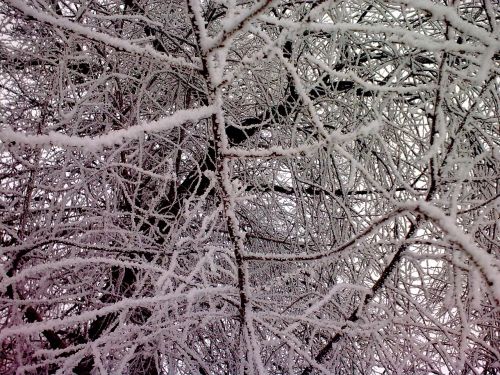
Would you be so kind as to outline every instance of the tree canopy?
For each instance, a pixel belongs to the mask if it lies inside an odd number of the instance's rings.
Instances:
[[[128,374],[132,375],[225,374],[492,374],[500,370],[500,89],[500,6],[492,0],[303,0],[2,0],[0,10],[0,374]]]

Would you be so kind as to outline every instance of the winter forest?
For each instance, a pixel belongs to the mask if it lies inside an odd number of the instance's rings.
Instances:
[[[0,0],[0,374],[118,375],[409,374],[500,374],[500,4],[492,0]]]

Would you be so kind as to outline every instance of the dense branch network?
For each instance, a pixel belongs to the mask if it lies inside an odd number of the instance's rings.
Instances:
[[[500,131],[499,118],[500,23],[498,5],[489,0],[431,1],[279,1],[117,0],[68,2],[5,0],[0,6],[0,343],[0,373],[101,374],[382,374],[387,373],[492,374],[500,368],[499,162]]]

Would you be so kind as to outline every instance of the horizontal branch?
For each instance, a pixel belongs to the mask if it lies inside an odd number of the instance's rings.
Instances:
[[[344,191],[341,189],[337,189],[333,191],[314,186],[310,186],[304,189],[300,189],[300,193],[305,193],[310,195],[314,195],[325,194],[331,196],[335,196],[339,197],[357,195],[366,195],[382,193],[381,190],[365,190]],[[246,191],[250,192],[254,191],[265,192],[274,192],[283,194],[288,195],[297,195],[299,192],[295,189],[291,187],[285,187],[278,185],[272,185],[262,184],[264,185],[253,186],[251,185],[246,187]],[[386,191],[392,191],[396,192],[407,191],[407,188],[403,187],[399,187],[395,189],[389,189]],[[425,191],[428,189],[422,188],[416,188],[413,190],[420,191]]]
[[[182,125],[186,122],[190,121],[194,122],[212,115],[216,109],[212,106],[201,107],[175,111],[172,115],[159,120],[133,126],[126,129],[111,131],[106,134],[95,137],[86,137],[70,136],[62,133],[52,132],[48,134],[40,135],[23,134],[10,129],[0,131],[0,140],[3,142],[17,142],[34,146],[54,145],[64,147],[80,147],[90,151],[97,151],[107,146],[119,145],[128,139],[133,139],[139,137],[145,132],[158,132],[173,129]]]
[[[269,254],[247,253],[243,256],[245,260],[258,261],[275,261],[279,262],[302,261],[312,261],[326,258],[344,251],[348,249],[389,221],[409,210],[405,208],[397,208],[374,222],[370,223],[365,229],[346,242],[330,250],[313,254],[309,253],[288,254]]]

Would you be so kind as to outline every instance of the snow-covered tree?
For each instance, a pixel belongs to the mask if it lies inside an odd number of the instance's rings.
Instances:
[[[0,374],[475,374],[493,374],[500,370],[500,97],[500,7],[494,0],[334,0],[298,1],[268,0],[2,0],[0,12]]]

